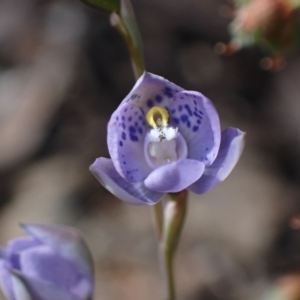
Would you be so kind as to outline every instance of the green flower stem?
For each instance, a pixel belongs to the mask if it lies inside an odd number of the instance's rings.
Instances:
[[[164,213],[164,220],[162,236],[161,243],[161,253],[164,264],[166,285],[167,287],[167,300],[175,300],[176,296],[174,276],[174,256],[176,252],[178,243],[185,219],[187,207],[187,198],[188,192],[184,190],[178,193],[169,194],[170,200],[166,205]]]
[[[163,206],[162,201],[161,201],[154,205],[153,204],[153,209],[155,224],[157,231],[157,233],[159,241],[161,241],[162,237],[163,223],[164,219],[163,212]]]
[[[141,37],[135,17],[134,12],[130,0],[121,0],[121,7],[120,12],[114,12],[111,14],[110,21],[112,26],[115,27],[124,40],[127,46],[129,52],[134,73],[136,80],[142,75],[145,70],[145,65],[144,61],[142,41]]]

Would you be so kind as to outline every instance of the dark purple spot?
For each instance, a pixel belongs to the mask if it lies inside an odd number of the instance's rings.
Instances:
[[[127,112],[128,109],[127,108],[123,111],[126,112]]]
[[[123,116],[122,115],[122,120],[125,121],[125,117]]]
[[[187,121],[187,127],[190,128],[191,126],[191,125],[190,121]]]
[[[127,162],[123,161],[123,164],[126,165],[126,163]]]
[[[168,96],[169,98],[173,97],[173,92],[171,88],[169,87],[165,87],[163,91],[164,95]]]
[[[126,140],[126,133],[124,132],[122,132],[122,139],[125,140]]]
[[[198,131],[199,127],[197,126],[193,126],[193,131],[196,132]]]
[[[131,99],[135,99],[137,96],[137,94],[133,94],[131,97]]]
[[[143,129],[140,127],[139,126],[138,131],[141,135],[143,133]]]
[[[163,99],[162,96],[158,95],[157,94],[155,98],[156,102],[161,103]]]
[[[197,121],[197,124],[201,125],[199,124],[201,124],[201,120],[199,118]]]
[[[118,115],[116,118],[117,122],[119,119]]]
[[[131,141],[135,142],[138,141],[138,137],[136,135],[132,134],[130,134],[130,137]]]
[[[153,101],[150,99],[148,100],[147,101],[147,106],[150,108],[152,108],[154,105]]]
[[[139,120],[142,120],[144,118],[141,116],[139,116]]]
[[[144,120],[142,124],[145,125],[146,125],[146,122]]]
[[[207,151],[209,151],[209,148],[204,149]]]
[[[184,121],[184,123],[188,121],[188,116],[184,114],[185,115],[181,115],[181,118],[180,118],[183,123]]]
[[[193,115],[192,110],[191,110],[189,105],[185,104],[184,106],[190,116],[192,116]]]
[[[136,128],[138,126],[138,122],[136,122],[134,124]]]
[[[122,147],[123,146],[123,142],[121,141],[119,141],[119,145]]]
[[[124,121],[123,123],[122,121],[122,126],[125,131],[126,128]]]
[[[130,126],[129,129],[130,133],[134,133],[132,134],[136,133],[136,128],[132,126]]]
[[[203,114],[203,112],[199,110],[199,112],[202,116]]]
[[[196,106],[197,106],[197,103],[195,99],[194,101],[193,101]]]
[[[195,116],[199,118],[202,118],[198,113],[194,111],[193,113],[194,115]]]
[[[179,122],[181,121],[177,118],[173,118],[173,121],[177,124],[181,123]]]
[[[179,111],[181,112],[183,108],[183,106],[181,104],[179,107]]]
[[[128,119],[129,123],[130,122],[132,121],[132,117],[130,116]]]
[[[172,114],[176,113],[176,109],[172,109],[171,112]]]
[[[139,113],[137,111],[133,114],[137,115]]]

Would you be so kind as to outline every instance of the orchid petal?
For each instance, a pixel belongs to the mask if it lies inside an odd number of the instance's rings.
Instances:
[[[203,172],[205,167],[203,163],[199,161],[188,159],[181,160],[166,164],[161,166],[157,168],[146,178],[145,182],[145,186],[152,190],[159,192],[166,193],[178,192],[186,188],[192,184],[200,178]]]
[[[189,187],[189,191],[190,190],[198,194],[202,194],[208,191],[224,180],[231,172],[235,166],[242,152],[244,145],[244,133],[238,129],[229,127],[222,132],[220,149],[217,158],[211,166],[207,167],[203,175],[199,180]]]
[[[64,289],[69,290],[80,280],[81,276],[77,267],[74,263],[66,259],[55,252],[47,245],[43,245],[41,246],[37,246],[23,251],[20,255],[20,263],[22,272],[28,276],[34,278],[41,278],[46,281],[54,285],[60,289]]]
[[[5,296],[8,300],[15,300],[14,295],[13,289],[11,276],[8,270],[11,267],[8,262],[4,260],[0,260],[0,282],[1,288]]]
[[[188,158],[198,160],[202,162],[207,166],[211,164],[216,158],[220,144],[220,124],[218,115],[211,101],[201,94],[202,93],[188,91],[184,91],[176,94],[170,106],[170,113],[172,120],[178,127],[179,132],[184,136],[188,147]]]
[[[88,300],[86,299],[81,299],[76,296],[71,294],[69,291],[63,290],[45,281],[30,277],[20,272],[12,270],[14,271],[10,272],[21,281],[26,287],[30,294],[31,298],[28,299],[32,300],[37,300],[35,299],[44,300]],[[21,298],[19,299],[15,299],[18,300],[24,300]]]
[[[146,134],[147,128],[145,121],[145,118],[140,108],[132,104],[123,105],[116,113],[114,113],[108,125],[108,137],[107,135],[108,148],[116,169],[121,176],[128,181],[133,182],[139,182],[145,179],[151,171],[151,169],[147,163],[144,156],[143,142]]]
[[[144,186],[143,182],[133,184],[128,182],[122,178],[116,170],[112,162],[112,160],[104,158],[98,158],[90,168],[91,171],[94,175],[104,187],[117,197],[126,202],[137,205],[152,205],[158,202],[165,194],[155,192],[150,190]]]
[[[15,275],[12,271],[10,275],[11,277],[12,287],[15,300],[34,300],[28,289],[22,280],[16,275]]]
[[[182,88],[169,81],[162,77],[146,72],[139,78],[139,79],[131,91],[126,98],[122,101],[121,106],[125,103],[130,103],[135,105],[141,108],[146,115],[148,110],[155,106],[169,107],[170,103],[170,99],[172,99],[176,93],[183,90]]]
[[[8,254],[8,259],[12,265],[12,268],[20,270],[19,258],[20,252],[26,249],[30,248],[34,246],[40,245],[40,242],[36,240],[31,237],[22,237],[24,238],[20,238],[10,241],[8,245],[7,256]]]
[[[87,276],[92,279],[93,277],[93,267],[92,258],[88,248],[84,241],[82,234],[74,228],[63,226],[50,225],[36,224],[27,224],[22,226],[26,232],[35,238],[40,242],[48,246],[55,251],[65,258],[76,264],[81,272]]]

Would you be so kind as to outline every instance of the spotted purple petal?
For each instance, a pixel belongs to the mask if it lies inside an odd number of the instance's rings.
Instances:
[[[157,168],[147,177],[145,181],[145,185],[150,189],[158,192],[167,193],[178,192],[186,188],[192,184],[200,178],[203,172],[205,167],[203,163],[199,161],[188,159],[181,160],[166,164],[161,166]]]
[[[224,180],[230,173],[236,164],[242,152],[244,145],[244,136],[245,134],[238,129],[229,127],[222,132],[221,143],[219,152],[217,157],[213,164],[205,169],[203,176],[199,180],[189,187],[189,191],[190,190],[198,194],[202,194],[208,191]]]
[[[137,205],[152,205],[158,202],[164,195],[163,193],[160,193],[149,190],[144,184],[143,182],[133,184],[123,179],[116,170],[112,162],[112,160],[104,158],[98,158],[90,168],[91,171],[94,175],[104,187],[117,197],[126,202]]]
[[[123,100],[121,105],[125,103],[131,103],[141,108],[146,115],[148,110],[155,106],[160,106],[164,107],[168,109],[170,103],[170,99],[172,99],[176,93],[183,90],[182,88],[169,81],[162,77],[146,72],[144,73],[137,82],[127,97]]]
[[[121,176],[128,181],[133,182],[139,182],[147,177],[151,170],[145,159],[144,154],[143,143],[145,135],[146,135],[147,127],[144,116],[140,108],[132,104],[129,103],[124,105],[112,117],[108,125],[108,136],[107,138],[109,151],[115,167]]]
[[[216,158],[220,144],[220,124],[218,115],[211,101],[200,93],[191,91],[184,91],[176,94],[170,106],[170,112],[172,120],[186,140],[188,148],[188,158],[198,160],[202,162],[207,166],[211,164]]]

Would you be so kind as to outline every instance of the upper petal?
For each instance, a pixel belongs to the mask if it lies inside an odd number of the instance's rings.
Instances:
[[[159,192],[168,193],[172,193],[181,191],[189,186],[199,179],[203,172],[205,167],[203,163],[199,161],[188,159],[181,160],[166,164],[157,168],[147,177],[145,181],[145,185],[150,189]]]
[[[242,152],[244,145],[244,137],[245,133],[236,128],[229,127],[222,132],[221,144],[219,152],[217,157],[213,164],[205,169],[203,176],[199,180],[189,187],[189,190],[199,194],[203,194],[213,188],[219,183],[226,179],[236,164]]]
[[[26,224],[22,226],[26,232],[43,244],[48,246],[55,251],[61,256],[69,260],[75,264],[78,268],[82,274],[86,275],[91,281],[93,277],[93,263],[91,255],[89,250],[85,242],[81,233],[76,229],[71,227],[63,226],[52,225],[36,224]]]
[[[127,96],[122,102],[121,105],[128,102],[140,107],[143,111],[146,114],[149,109],[155,106],[169,107],[170,103],[170,99],[172,99],[176,93],[184,89],[169,81],[162,77],[146,72],[139,78],[139,79],[131,91]]]
[[[145,159],[144,152],[144,140],[148,126],[146,125],[145,118],[140,108],[132,104],[129,103],[122,106],[117,112],[113,114],[108,125],[108,132],[107,139],[109,152],[115,167],[119,174],[128,181],[133,182],[138,182],[147,177],[151,170]]]
[[[188,91],[184,91],[176,94],[170,106],[170,114],[174,123],[178,126],[179,131],[184,137],[187,143],[188,149],[188,158],[202,161],[206,166],[211,164],[217,156],[220,144],[220,124],[219,117],[214,106],[213,106],[212,102],[199,92]]]
[[[122,200],[131,204],[140,205],[152,205],[158,202],[165,194],[155,192],[150,190],[144,186],[143,182],[133,184],[125,180],[119,175],[110,159],[102,158],[98,158],[90,168],[91,171],[104,187],[117,197]]]

